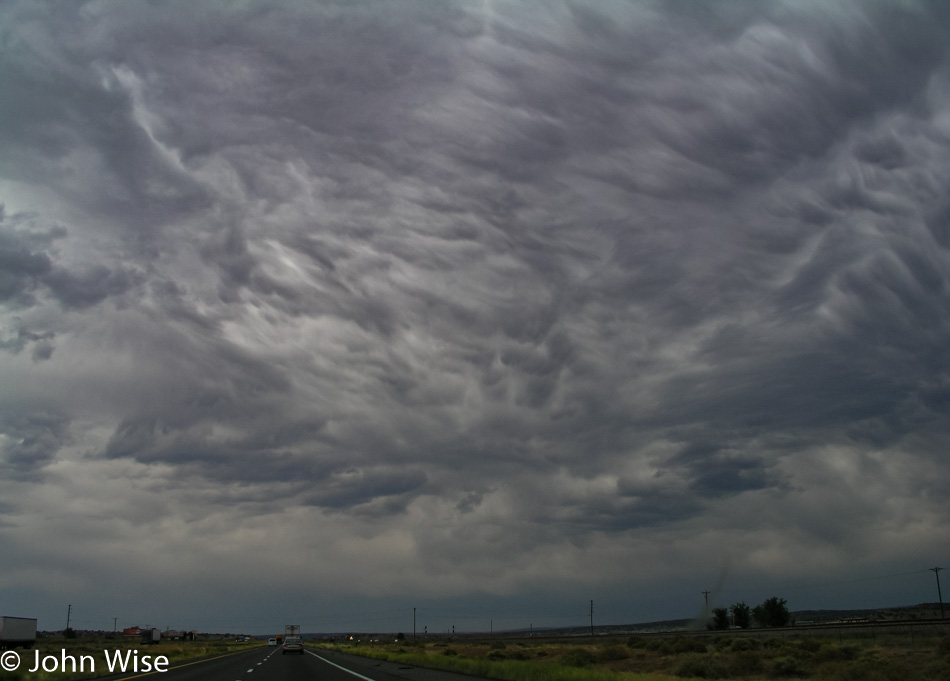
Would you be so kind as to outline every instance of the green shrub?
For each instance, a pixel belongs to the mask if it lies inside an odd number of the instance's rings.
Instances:
[[[939,662],[926,671],[926,673],[920,677],[926,681],[943,681],[950,678],[950,661],[943,661]]]
[[[695,653],[690,653],[683,656],[674,671],[674,674],[681,677],[695,677],[707,679],[717,679],[724,678],[727,673],[719,660],[708,655]]]
[[[888,660],[877,660],[865,659],[854,661],[834,661],[821,665],[817,671],[817,678],[823,681],[912,681],[916,679],[931,681],[942,681],[950,677],[946,676],[930,676],[921,673],[922,670],[911,670],[904,666]]]
[[[815,638],[805,638],[798,639],[798,647],[803,650],[813,653],[819,651],[825,644],[821,641]]]
[[[808,672],[802,661],[792,656],[777,657],[773,660],[769,670],[770,675],[774,677],[799,677],[806,676]]]
[[[671,655],[676,652],[672,644],[668,639],[661,638],[657,638],[649,641],[645,646],[646,649],[650,651],[656,652],[662,655]]]
[[[763,662],[761,654],[754,651],[749,650],[742,651],[733,656],[728,665],[729,676],[742,677],[760,674],[763,669]]]
[[[487,659],[495,661],[503,660],[507,659],[505,654],[497,650],[493,650],[486,655]]]
[[[761,645],[758,639],[750,638],[736,638],[731,641],[730,649],[734,652],[752,651],[761,649]]]
[[[446,648],[442,653],[443,655],[448,656],[454,656],[458,655],[458,652],[451,648]]]
[[[507,647],[505,643],[498,641],[491,643],[490,649],[495,650],[503,650]]]
[[[707,648],[706,643],[696,638],[682,637],[677,637],[674,641],[672,645],[674,652],[679,653],[707,653]]]
[[[579,667],[588,667],[596,661],[595,656],[589,651],[585,649],[575,649],[569,651],[563,655],[560,659],[561,664],[568,666]]]
[[[851,644],[833,644],[822,646],[815,655],[815,661],[849,661],[857,659],[859,657],[861,650],[857,645]]]
[[[634,636],[629,638],[626,644],[631,649],[643,648],[647,647],[647,641],[641,637]]]
[[[597,660],[600,662],[608,662],[626,659],[629,657],[629,653],[625,647],[618,645],[606,647],[597,654]]]

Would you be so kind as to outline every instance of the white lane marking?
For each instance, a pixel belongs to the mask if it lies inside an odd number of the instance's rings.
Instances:
[[[363,675],[334,663],[310,651],[306,651],[307,653],[316,657],[322,661],[347,673],[357,677],[366,681],[374,681],[374,679]]]

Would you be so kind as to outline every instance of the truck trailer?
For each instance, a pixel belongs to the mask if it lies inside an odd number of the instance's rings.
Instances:
[[[152,628],[150,629],[143,629],[142,632],[141,645],[156,644],[160,642],[161,638],[161,631],[157,628]]]
[[[13,648],[18,647],[31,648],[35,642],[36,638],[36,626],[37,620],[34,618],[28,618],[4,616],[0,616],[0,648]]]

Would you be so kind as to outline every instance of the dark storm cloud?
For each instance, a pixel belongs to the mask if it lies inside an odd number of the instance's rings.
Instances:
[[[782,563],[781,534],[796,516],[797,550],[825,558],[826,543],[853,535],[851,554],[882,555],[869,537],[916,515],[938,518],[947,475],[933,469],[945,447],[950,305],[948,11],[923,3],[311,3],[206,3],[185,9],[147,2],[13,3],[0,10],[0,88],[20,95],[2,99],[0,157],[0,348],[11,380],[0,387],[6,465],[90,490],[135,481],[137,523],[159,508],[169,524],[155,541],[184,542],[179,520],[194,531],[196,562],[220,560],[219,535],[257,555],[327,544],[371,585],[390,581],[363,570],[389,559],[434,590],[516,589],[527,578],[555,585],[575,573],[582,551],[599,551],[598,574],[613,580],[609,565],[691,532],[690,549],[649,549],[658,575],[666,560],[696,562],[704,551],[770,541],[748,563],[766,574]],[[262,539],[269,518],[306,518],[311,540],[282,525]],[[223,515],[240,516],[246,534],[213,525]],[[421,570],[417,551],[438,557]]]
[[[403,499],[397,507],[390,503],[384,507],[386,513],[401,512],[410,498],[409,493],[417,490],[425,484],[427,477],[421,470],[406,470],[399,468],[383,468],[379,470],[362,471],[353,469],[341,471],[330,480],[318,486],[318,491],[304,497],[304,503],[330,509],[344,509],[364,504],[381,498],[390,499],[394,497]]]
[[[76,4],[61,14],[39,6],[12,8],[13,13],[23,13],[24,30],[20,35],[7,29],[7,47],[0,75],[7,88],[18,93],[17,97],[5,98],[0,114],[6,134],[1,148],[6,176],[12,175],[48,185],[81,207],[124,215],[127,227],[142,237],[142,227],[156,225],[172,213],[200,200],[195,189],[173,165],[156,153],[147,130],[135,122],[133,93],[103,86],[104,73],[94,63],[101,56],[93,56],[87,47],[72,40],[66,26],[85,23],[78,14],[82,6]],[[65,38],[67,44],[49,51],[49,42]],[[68,168],[74,160],[85,166],[78,175]]]
[[[508,56],[486,53],[484,59],[496,81],[485,93],[474,88],[474,102],[498,118],[476,120],[474,129],[445,128],[460,137],[454,145],[419,149],[423,168],[430,151],[442,154],[454,166],[519,182],[548,177],[570,147],[588,136],[587,128],[576,124],[589,104],[560,97],[562,73],[543,57],[574,60],[600,68],[598,79],[586,81],[583,68],[567,75],[585,84],[598,110],[618,117],[614,143],[627,137],[690,163],[657,164],[651,172],[668,192],[705,176],[720,195],[748,193],[748,181],[765,182],[807,159],[826,153],[845,131],[880,112],[916,105],[927,77],[943,56],[940,35],[925,18],[902,15],[898,31],[882,34],[887,17],[869,17],[874,30],[858,31],[842,46],[810,16],[776,15],[731,28],[732,50],[707,42],[714,55],[699,78],[683,69],[697,54],[622,48],[623,30],[606,47],[577,42],[574,52],[500,16],[492,23],[493,35]],[[462,263],[445,249],[419,249],[425,241],[393,237],[378,221],[361,219],[354,235],[363,242],[365,255],[340,240],[336,259],[316,258],[327,287],[307,293],[264,272],[262,256],[248,248],[262,228],[250,224],[222,225],[202,243],[201,255],[220,272],[219,296],[236,305],[245,292],[293,315],[329,315],[391,340],[399,327],[420,323],[419,296],[441,319],[479,335],[492,326],[518,343],[497,353],[506,377],[500,385],[525,409],[544,409],[558,388],[558,376],[575,362],[542,350],[559,319],[585,319],[586,311],[563,296],[571,281],[564,267],[588,255],[577,246],[558,251],[558,236],[574,225],[552,226],[550,237],[520,216],[531,204],[513,188],[513,201],[499,205],[483,191],[458,178],[463,204],[501,230],[500,241],[475,233],[469,257],[482,262],[506,252],[515,258],[510,272],[490,267],[494,300],[463,298],[466,284],[483,296],[481,275],[462,275],[459,296],[447,289],[435,294],[397,284],[380,300],[375,281],[390,279],[396,265],[438,273]],[[338,134],[343,124],[362,138],[359,143],[347,135],[327,139],[331,149],[345,150],[365,166],[335,169],[305,155],[309,171],[341,184],[327,196],[344,202],[367,201],[373,215],[400,201],[398,187],[369,183],[365,165],[384,170],[394,161],[383,145],[396,137],[395,121],[402,120],[411,136],[418,125],[405,106],[414,88],[394,84],[428,83],[419,94],[441,95],[437,84],[458,76],[411,41],[395,40],[388,19],[358,11],[346,21],[316,13],[306,19],[319,36],[337,28],[342,35],[278,57],[271,50],[246,50],[221,64],[269,87],[222,119],[245,129],[249,114],[272,120],[276,111],[312,132]],[[699,390],[688,370],[669,385],[669,401],[652,409],[673,420],[706,416],[760,426],[784,413],[794,426],[873,416],[889,406],[846,399],[851,394],[887,395],[887,379],[876,381],[825,349],[787,348],[779,337],[758,338],[758,351],[770,355],[771,383],[759,386],[763,366],[738,355],[734,341],[724,355],[709,345],[705,356],[717,369]],[[707,228],[725,233],[725,247],[741,248],[745,227],[730,230],[724,217],[695,215],[695,225],[645,225],[628,237],[628,226],[615,235],[615,272],[622,284],[609,304],[636,301],[660,328],[691,330],[710,314],[747,301],[748,284],[768,271],[728,272],[739,256],[723,250],[723,262],[705,270],[693,240]],[[810,315],[825,302],[832,285],[857,299],[871,295],[840,272],[854,261],[853,240],[847,230],[832,229],[789,284],[772,292],[784,316]],[[61,273],[48,277],[53,292],[62,302],[80,307],[130,287],[128,274],[99,267],[81,275]],[[333,55],[346,49],[349,28],[387,39],[374,42],[376,56],[359,65],[311,72],[310,82],[277,102],[276,95],[303,62],[339,64]],[[167,109],[162,97],[207,73],[179,62],[173,68],[187,79],[158,79],[151,106],[172,120],[161,138],[173,148],[183,148],[178,120],[189,114],[187,108]],[[390,358],[378,366],[378,384],[383,393],[424,408],[412,364]],[[279,205],[293,195],[241,157],[231,157],[246,192]],[[258,40],[287,25],[280,12],[265,12],[252,30],[228,17],[214,30]],[[148,85],[133,62],[114,71],[129,88],[119,109],[130,123],[137,90]],[[614,81],[602,73],[622,74],[629,67],[671,75],[672,80]],[[134,176],[155,177],[134,158],[110,155],[103,162],[115,170],[130,162]],[[833,211],[869,206],[852,188],[853,199],[829,197]],[[378,107],[398,93],[385,118],[368,117],[362,109],[368,100]],[[877,165],[886,145],[859,144],[859,156]],[[597,23],[596,16],[574,8],[583,36]],[[778,252],[794,252],[811,231],[790,241],[784,234]],[[695,31],[696,17],[681,15],[673,31]],[[527,277],[541,298],[514,296]],[[140,146],[115,137],[115,148],[129,155]],[[720,301],[699,292],[713,276]],[[770,98],[747,85],[774,81]],[[353,228],[345,224],[329,232],[344,240]],[[644,247],[665,230],[682,233]],[[678,383],[692,395],[679,405]],[[749,229],[768,246],[768,233]],[[550,337],[573,346],[566,333]],[[736,369],[722,365],[734,353]],[[146,156],[156,153],[142,136]],[[868,57],[883,68],[865,68]],[[905,31],[921,28],[909,42]],[[439,330],[454,341],[457,331]],[[520,108],[534,114],[519,120]],[[250,90],[237,89],[238,102]]]
[[[99,303],[108,297],[121,295],[129,290],[142,280],[141,275],[122,270],[112,271],[103,266],[96,266],[85,272],[77,273],[61,270],[51,273],[45,280],[54,296],[66,307],[82,309]]]
[[[17,330],[16,335],[8,339],[0,342],[0,349],[5,349],[17,353],[21,352],[29,343],[34,343],[33,355],[34,359],[48,359],[52,353],[52,347],[49,342],[55,337],[55,333],[49,332],[38,334],[21,327]]]
[[[8,438],[2,449],[2,458],[0,464],[6,475],[13,479],[34,480],[38,478],[40,471],[54,460],[57,453],[69,440],[69,431],[70,419],[65,415],[36,410],[26,413],[6,413],[0,421],[0,432]]]
[[[0,203],[0,301],[15,307],[28,307],[34,303],[33,293],[38,284],[49,274],[52,268],[52,262],[46,251],[54,240],[65,236],[67,232],[62,227],[43,229],[30,228],[33,216],[26,214],[7,215],[4,204]]]

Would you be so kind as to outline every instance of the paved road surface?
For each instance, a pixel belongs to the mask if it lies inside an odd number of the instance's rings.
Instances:
[[[305,649],[305,654],[283,655],[279,647],[263,647],[177,666],[161,673],[125,674],[108,677],[113,681],[140,679],[147,681],[313,681],[317,678],[321,681],[486,681],[473,677],[413,667],[317,649]]]

